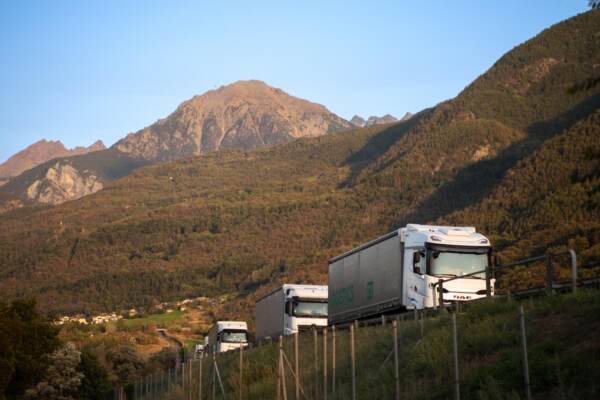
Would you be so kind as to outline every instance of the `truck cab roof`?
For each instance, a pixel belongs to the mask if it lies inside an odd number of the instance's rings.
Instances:
[[[481,234],[476,232],[475,227],[464,227],[442,226],[413,224],[409,224],[404,228],[400,229],[401,240],[404,242],[406,247],[411,247],[422,246],[426,243],[455,246],[483,247],[490,246],[489,240]]]
[[[218,321],[215,323],[217,332],[220,332],[224,330],[248,330],[246,321]]]
[[[288,297],[296,297],[306,299],[327,299],[328,295],[328,289],[327,285],[310,285],[288,284],[284,284],[282,288],[287,298]]]

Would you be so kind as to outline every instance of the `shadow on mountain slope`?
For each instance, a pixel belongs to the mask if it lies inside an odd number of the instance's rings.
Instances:
[[[425,200],[421,202],[415,211],[395,221],[391,228],[415,221],[433,221],[443,216],[462,209],[468,206],[479,202],[491,193],[495,186],[500,183],[509,169],[513,167],[521,160],[531,154],[542,146],[544,141],[569,128],[581,119],[586,117],[600,107],[600,92],[586,99],[570,110],[548,121],[534,123],[527,130],[528,134],[526,138],[514,143],[499,153],[495,158],[485,159],[467,166],[458,171],[454,179],[444,185]]]

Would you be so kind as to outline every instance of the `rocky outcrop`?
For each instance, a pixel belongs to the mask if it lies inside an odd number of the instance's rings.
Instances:
[[[150,126],[128,136],[114,145],[115,149],[139,158],[156,161],[168,161],[221,149],[250,149],[275,145],[303,137],[314,137],[341,130],[353,128],[352,124],[327,110],[324,106],[291,96],[279,89],[271,87],[260,81],[240,81],[205,93],[181,104],[174,113]]]
[[[103,142],[99,141],[88,147],[76,147],[72,149],[68,149],[59,141],[54,141],[40,140],[10,157],[7,161],[0,165],[0,178],[10,178],[21,174],[21,173],[45,162],[56,158],[72,156],[84,154],[91,152],[105,149]]]
[[[375,116],[371,116],[366,120],[356,114],[350,121],[354,126],[359,127],[365,127],[383,124],[387,124],[392,123],[399,120],[393,116],[389,114],[379,117]],[[407,115],[410,114],[411,117],[413,114],[407,113]]]
[[[354,115],[350,121],[351,123],[357,127],[364,127],[366,122],[363,118],[357,115]]]
[[[413,114],[410,112],[406,112],[404,116],[399,120],[401,121],[405,121],[411,118],[415,114]]]
[[[48,168],[44,177],[36,180],[27,188],[26,193],[27,200],[45,204],[59,204],[65,201],[76,199],[95,192],[103,188],[103,183],[99,180],[97,176],[87,171],[80,172],[66,161],[59,161],[49,168]]]

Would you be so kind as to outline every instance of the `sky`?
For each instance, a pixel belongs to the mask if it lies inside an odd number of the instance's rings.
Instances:
[[[0,162],[39,139],[60,140],[67,146],[89,145],[100,138],[107,145],[168,115],[183,101],[204,92],[238,80],[259,79],[292,95],[325,105],[329,110],[347,119],[356,114],[363,116],[390,114],[400,117],[408,110],[413,113],[455,96],[505,53],[555,23],[588,10],[588,0],[520,0],[346,1],[323,0],[233,1],[33,1],[22,0],[4,3],[0,12]]]

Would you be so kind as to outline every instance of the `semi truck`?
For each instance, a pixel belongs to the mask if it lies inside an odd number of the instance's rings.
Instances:
[[[322,327],[327,326],[328,290],[326,285],[313,285],[286,284],[256,301],[256,337],[257,341],[274,340],[281,336],[291,335],[303,330],[308,330],[314,327]]]
[[[222,353],[231,350],[239,349],[240,345],[244,347],[248,346],[248,330],[247,323],[243,321],[217,321],[211,328],[208,335],[205,339],[205,351],[209,352]]]
[[[487,268],[490,263],[492,249],[489,240],[472,227],[433,226],[414,224],[409,224],[403,227],[355,248],[329,260],[328,276],[329,296],[329,325],[348,323],[355,320],[376,317],[380,315],[399,312],[409,309],[423,309],[437,306],[439,302],[438,281],[455,278],[443,284],[442,293],[443,303],[467,301],[487,296],[485,273],[464,276]]]

